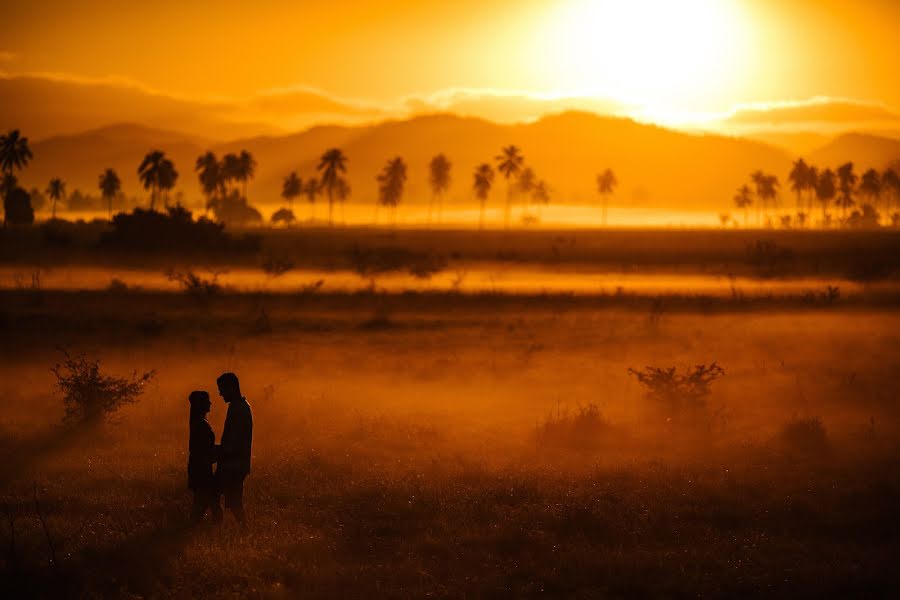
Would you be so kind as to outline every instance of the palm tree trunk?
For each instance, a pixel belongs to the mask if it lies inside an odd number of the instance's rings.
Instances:
[[[480,206],[479,229],[483,231],[484,225],[485,202],[483,198],[480,202]]]
[[[333,226],[333,191],[329,188],[328,196],[329,204],[329,227]]]
[[[52,209],[52,220],[56,220],[56,205],[57,201],[55,197],[53,200]]]
[[[510,225],[511,213],[511,208],[512,188],[507,177],[506,202],[504,216],[504,220],[505,228],[509,229]]]

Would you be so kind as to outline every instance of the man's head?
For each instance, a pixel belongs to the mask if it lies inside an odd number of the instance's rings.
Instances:
[[[243,398],[241,394],[239,381],[237,376],[234,373],[228,372],[221,375],[217,380],[217,385],[221,396],[226,403],[236,400],[240,400]]]
[[[205,391],[192,391],[189,397],[189,401],[191,406],[191,414],[202,416],[205,415],[210,411],[211,403],[209,393]]]

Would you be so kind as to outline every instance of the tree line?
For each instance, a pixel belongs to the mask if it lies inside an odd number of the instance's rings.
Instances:
[[[779,207],[781,187],[778,177],[758,170],[749,175],[749,181],[738,188],[733,197],[734,207],[743,213],[744,227],[750,227],[750,210],[755,208],[756,226],[805,227],[810,224],[817,207],[821,209],[821,226],[879,226],[886,219],[895,226],[900,225],[900,177],[893,166],[880,173],[872,168],[857,176],[852,162],[821,170],[802,159],[795,161],[787,179],[797,201],[793,211]],[[479,228],[484,226],[486,207],[499,174],[505,181],[504,226],[510,227],[514,207],[521,203],[523,224],[537,222],[541,208],[551,201],[551,186],[528,165],[520,148],[508,144],[491,161],[479,164],[472,173],[471,192],[479,207]],[[237,224],[261,221],[262,215],[247,202],[247,185],[255,176],[258,163],[250,152],[244,150],[219,157],[209,150],[197,158],[193,167],[204,196],[207,213],[212,212],[218,221]],[[273,213],[272,223],[295,223],[294,201],[302,195],[310,206],[310,220],[315,220],[316,201],[324,196],[328,202],[328,223],[333,225],[335,204],[341,205],[352,195],[347,176],[349,159],[341,149],[330,148],[321,155],[314,173],[304,178],[294,170],[283,177],[281,195],[288,205]],[[0,137],[0,191],[4,195],[5,221],[29,223],[34,221],[32,202],[40,194],[36,189],[30,193],[19,187],[16,175],[34,158],[27,139],[16,129]],[[171,159],[161,150],[152,150],[143,157],[137,168],[138,179],[149,196],[149,210],[154,211],[159,203],[167,208],[180,175]],[[405,196],[409,169],[405,158],[398,156],[389,159],[374,179],[377,187],[375,223],[382,208],[387,211],[390,224],[396,224],[397,211]],[[434,155],[428,166],[429,187],[428,220],[442,218],[444,199],[453,182],[453,164],[445,154]],[[122,196],[122,180],[114,168],[106,168],[98,175],[98,189],[111,219],[114,200]],[[616,174],[608,167],[596,176],[595,185],[601,206],[600,223],[606,226],[609,201],[619,184]],[[51,205],[51,218],[56,219],[57,204],[67,198],[66,182],[54,176],[44,192]],[[734,221],[729,213],[721,214],[722,225]],[[839,209],[839,221],[832,216],[831,209]]]
[[[777,176],[756,171],[750,175],[750,182],[739,187],[733,197],[734,206],[742,212],[745,227],[749,227],[749,210],[755,206],[757,226],[805,227],[811,224],[813,215],[821,209],[821,226],[827,228],[836,225],[848,227],[876,227],[887,221],[894,226],[900,225],[900,176],[896,167],[892,166],[881,172],[871,168],[858,176],[853,162],[844,163],[833,170],[829,168],[820,169],[801,158],[795,161],[787,178],[791,190],[795,196],[795,206],[793,212],[778,208],[780,185]],[[839,219],[835,220],[831,211],[835,207],[839,212]],[[722,224],[727,224],[730,215],[722,214]]]

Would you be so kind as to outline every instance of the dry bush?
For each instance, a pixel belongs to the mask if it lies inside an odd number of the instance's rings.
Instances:
[[[101,372],[99,360],[89,359],[83,355],[73,356],[64,351],[64,361],[51,369],[57,379],[57,386],[62,393],[65,410],[65,418],[66,422],[96,423],[109,417],[124,405],[137,402],[145,387],[155,376],[155,371],[144,372],[139,378],[135,370],[130,379],[105,375]]]
[[[598,406],[592,402],[585,406],[578,406],[577,410],[573,411],[558,408],[555,414],[551,413],[536,427],[535,436],[538,445],[554,448],[590,449],[605,441],[612,428],[609,422],[602,414]]]
[[[268,254],[263,260],[261,267],[264,272],[267,275],[271,277],[279,277],[287,273],[295,268],[295,264],[287,258]]]
[[[712,391],[710,386],[725,374],[724,369],[714,362],[708,365],[702,364],[680,370],[676,367],[662,368],[648,366],[641,370],[631,368],[627,371],[645,388],[646,397],[666,412],[669,418],[705,412],[707,408],[707,400]]]
[[[170,270],[165,273],[168,279],[178,284],[185,293],[201,296],[212,296],[217,295],[222,292],[222,287],[218,282],[218,277],[223,272],[215,271],[211,271],[209,277],[204,277],[191,270],[182,271]]]
[[[778,438],[784,446],[791,450],[807,454],[818,454],[827,450],[829,446],[828,436],[821,418],[817,417],[805,418],[795,417],[790,421],[784,424],[778,434]]]

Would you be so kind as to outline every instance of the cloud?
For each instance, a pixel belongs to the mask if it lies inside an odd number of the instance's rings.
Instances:
[[[763,126],[778,127],[807,125],[811,124],[841,126],[867,123],[900,121],[900,114],[884,105],[843,98],[817,97],[805,100],[739,105],[721,122],[728,125],[747,126]]]
[[[536,94],[520,91],[513,91],[465,88],[453,88],[422,96],[412,96],[405,99],[404,104],[410,114],[420,114],[432,112],[450,112],[464,116],[477,117],[501,123],[513,123],[534,121],[545,115],[572,110],[576,110],[608,115],[625,115],[634,108],[613,100],[576,96],[559,96]]]

